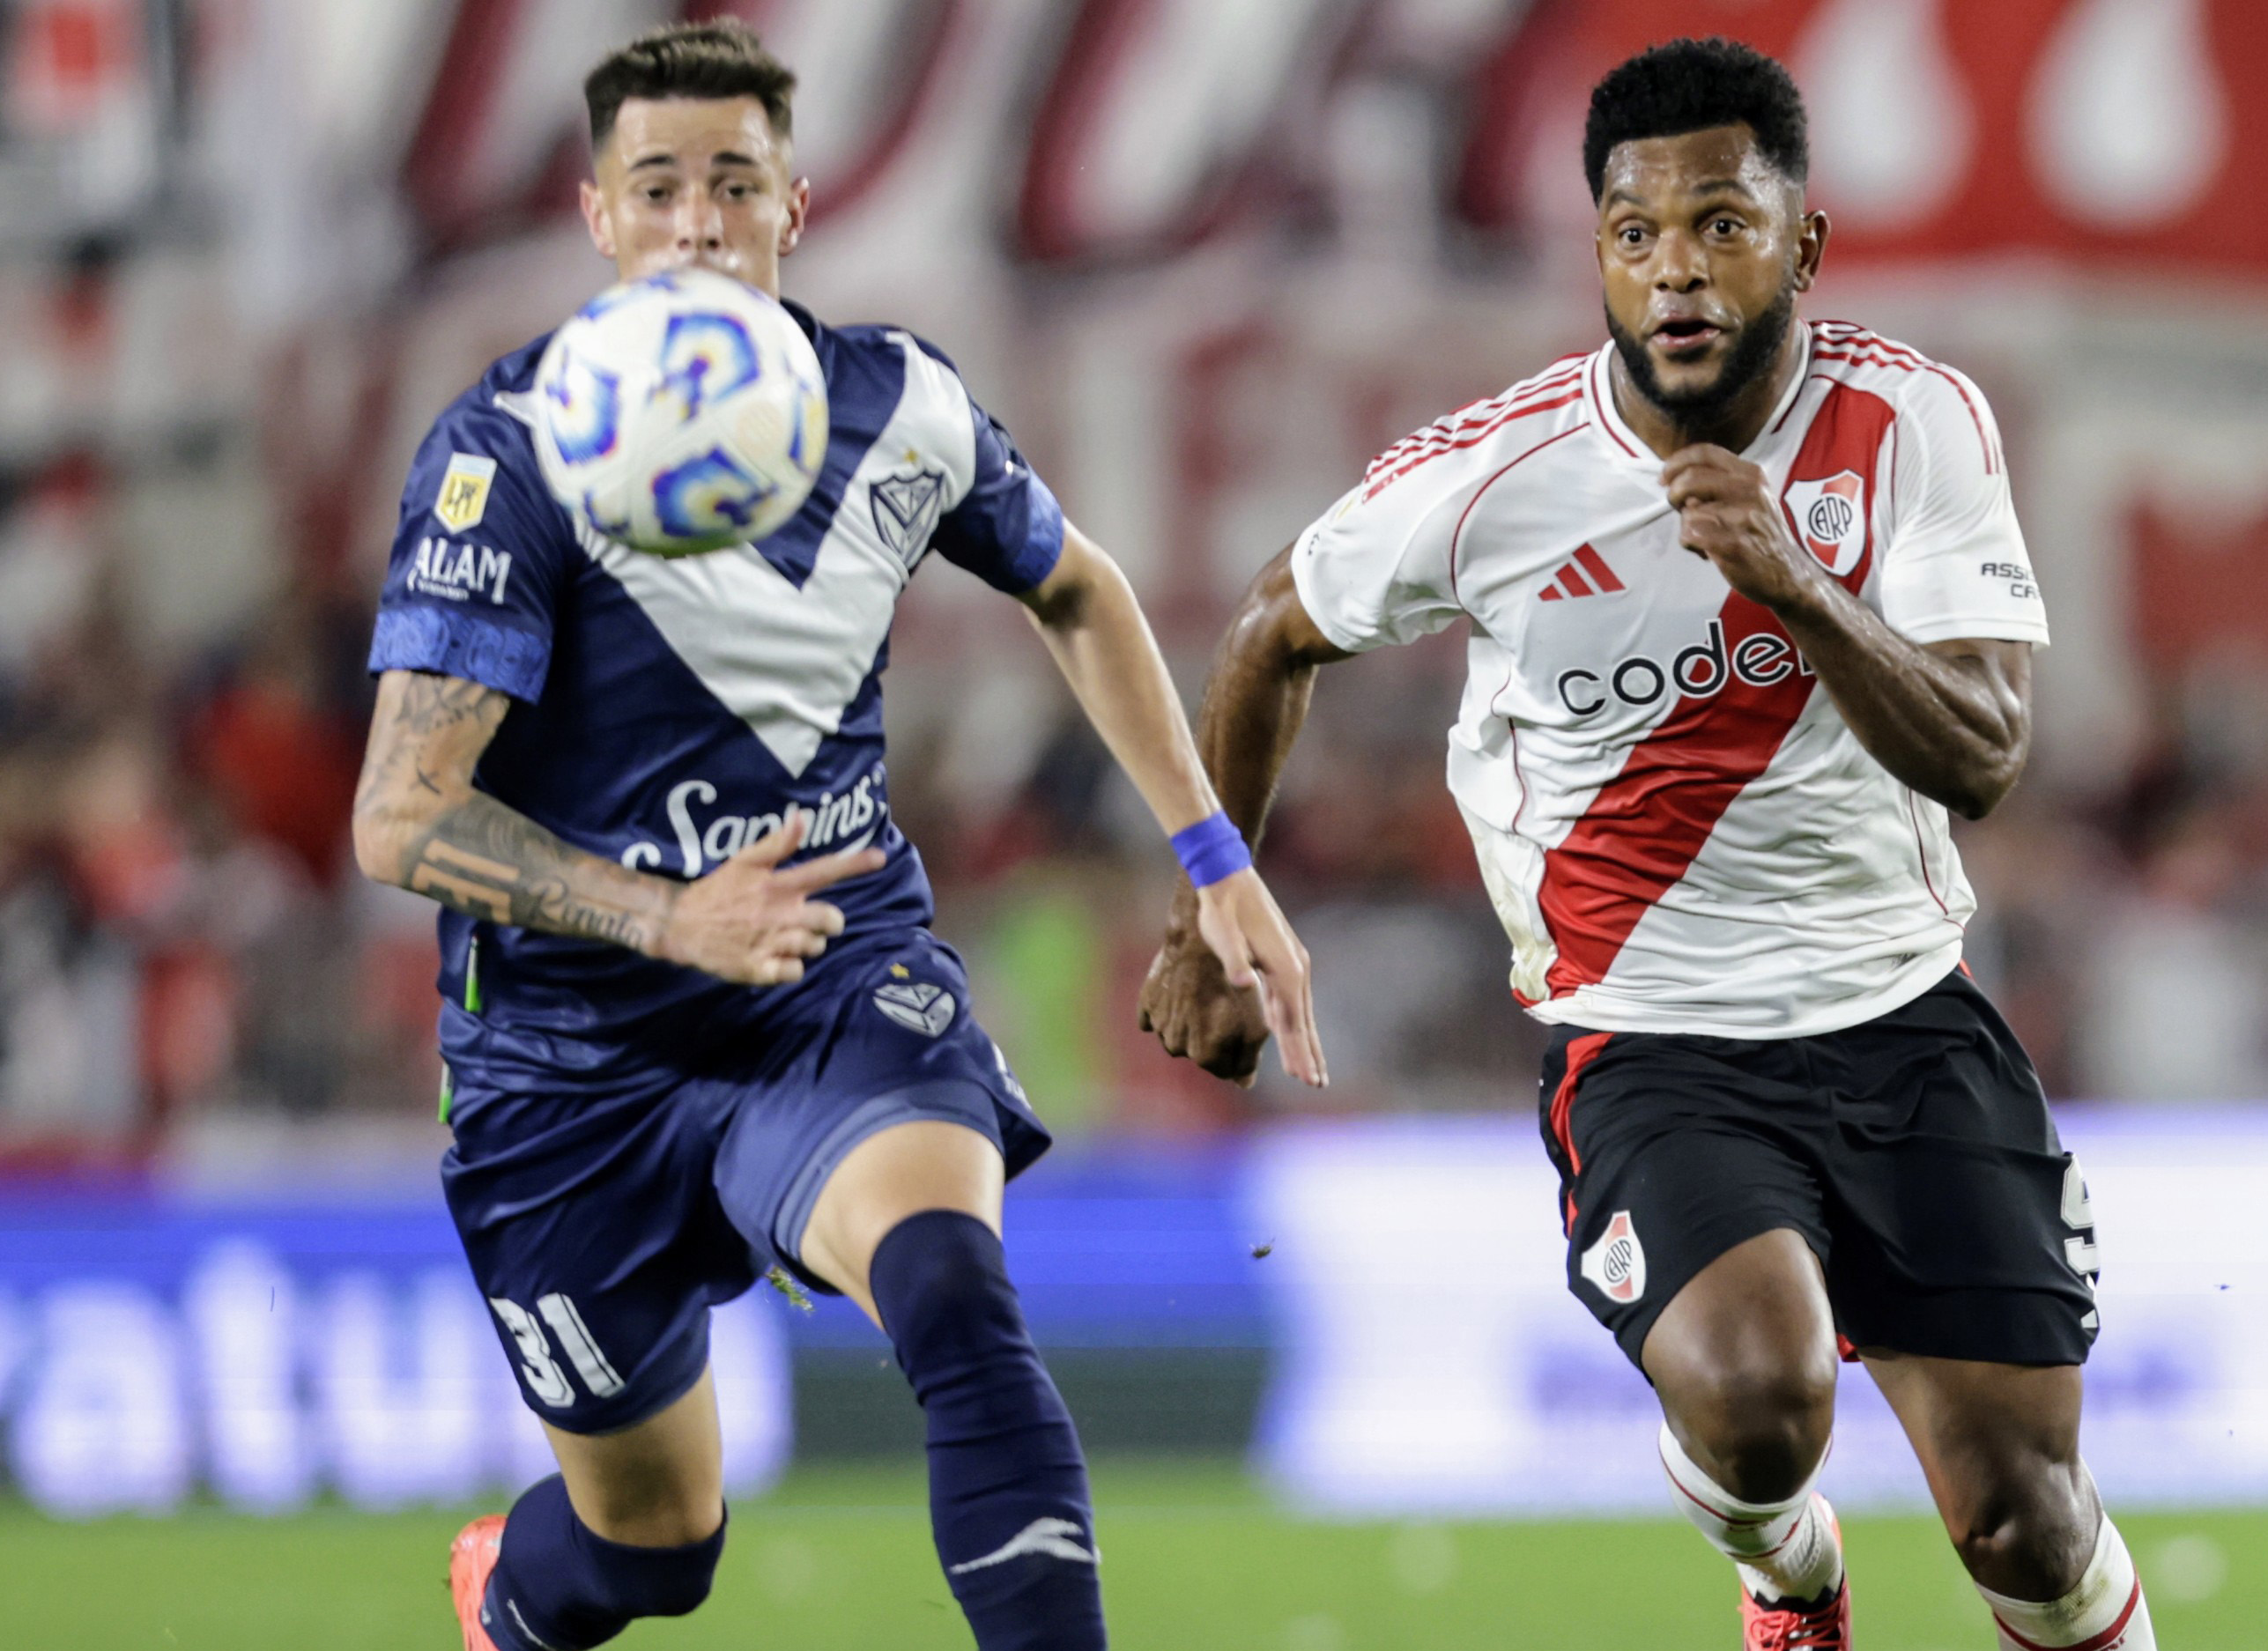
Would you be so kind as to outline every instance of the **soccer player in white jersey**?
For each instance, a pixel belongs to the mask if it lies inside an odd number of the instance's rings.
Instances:
[[[1783,67],[1742,45],[1682,40],[1633,57],[1595,88],[1584,146],[1611,340],[1401,441],[1256,580],[1222,648],[1199,720],[1199,744],[1233,818],[1254,838],[1321,665],[1470,619],[1469,677],[1449,743],[1449,777],[1512,945],[1514,995],[1554,1030],[1541,1082],[1541,1129],[1563,1182],[1569,1285],[1653,1382],[1666,1416],[1659,1443],[1676,1503],[1738,1567],[1748,1647],[1847,1647],[1850,1602],[1834,1515],[1812,1488],[1829,1443],[1840,1348],[1863,1362],[1905,1425],[1953,1541],[2011,1647],[2149,1647],[2153,1634],[2134,1568],[2078,1454],[2082,1364],[2096,1330],[2089,1203],[2023,1051],[1960,966],[1962,928],[1975,905],[1947,832],[1947,811],[1981,817],[2014,784],[2029,743],[2029,652],[2049,638],[1990,411],[1961,374],[1857,327],[1795,318],[1827,245],[1827,218],[1806,209],[1804,107]],[[1203,952],[1185,897],[1145,990],[1142,1012],[1169,1048],[1227,1077],[1249,1077],[1265,1027]]]
[[[543,488],[529,435],[540,339],[505,357],[440,418],[412,466],[369,662],[382,680],[354,821],[359,864],[440,902],[448,1203],[527,1401],[543,1419],[562,1470],[457,1538],[450,1582],[467,1651],[586,1651],[641,1617],[685,1613],[706,1597],[725,1536],[717,1412],[708,1368],[708,1310],[776,1266],[854,1299],[887,1334],[925,1414],[938,1556],[981,1651],[1101,1651],[1105,1643],[1090,1499],[1077,1434],[1028,1336],[1000,1247],[1002,1188],[1049,1139],[1003,1056],[974,1019],[960,959],[929,930],[932,903],[919,857],[891,818],[879,691],[895,602],[930,551],[1017,597],[1203,892],[1204,926],[1226,967],[1265,993],[1293,1073],[1323,1082],[1302,954],[1212,796],[1164,665],[1120,570],[1076,529],[940,353],[898,329],[826,326],[791,304],[826,374],[831,424],[826,467],[802,512],[761,543],[665,561],[589,535]],[[790,74],[737,24],[664,28],[610,56],[587,81],[597,173],[582,195],[592,240],[625,279],[700,264],[778,295],[780,263],[802,233],[809,191],[791,167]]]

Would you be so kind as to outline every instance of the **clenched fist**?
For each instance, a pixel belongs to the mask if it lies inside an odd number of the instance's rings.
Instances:
[[[1661,479],[1680,518],[1680,544],[1715,564],[1734,590],[1776,612],[1814,598],[1833,575],[1794,538],[1763,470],[1720,447],[1702,443],[1679,450],[1664,463]]]
[[[1156,1033],[1168,1054],[1191,1059],[1204,1070],[1249,1088],[1255,1081],[1262,1051],[1273,1035],[1286,1073],[1310,1086],[1325,1087],[1329,1077],[1315,1023],[1308,958],[1256,872],[1247,870],[1197,892],[1184,886],[1175,902],[1167,935],[1145,978],[1138,1003],[1139,1025]]]

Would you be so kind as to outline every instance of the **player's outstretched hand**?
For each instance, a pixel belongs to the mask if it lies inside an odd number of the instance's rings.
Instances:
[[[840,908],[808,897],[838,881],[880,868],[886,856],[878,848],[841,852],[782,870],[779,865],[803,843],[808,816],[796,811],[786,825],[739,852],[714,872],[686,886],[674,903],[662,933],[657,953],[666,959],[739,984],[779,985],[801,980],[806,960],[819,956],[845,923]]]
[[[1273,1034],[1286,1074],[1320,1088],[1329,1078],[1315,1022],[1308,957],[1256,872],[1248,869],[1193,894],[1184,886],[1167,938],[1148,972],[1139,1000],[1139,1025],[1157,1034],[1168,1054],[1190,1058],[1205,1070],[1249,1088],[1254,1082],[1262,1049]]]

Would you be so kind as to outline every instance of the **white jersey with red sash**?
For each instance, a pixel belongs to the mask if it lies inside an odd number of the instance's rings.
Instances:
[[[1626,426],[1612,403],[1608,347],[1564,360],[1497,397],[1459,411],[1391,448],[1296,545],[1292,567],[1303,603],[1326,637],[1351,652],[1413,639],[1470,615],[1469,677],[1449,744],[1449,781],[1471,827],[1487,886],[1514,944],[1513,991],[1539,1019],[1602,1029],[1774,1038],[1816,1034],[1869,1020],[1913,999],[1956,965],[1973,900],[1939,804],[1912,793],[1863,749],[1773,613],[1732,591],[1714,565],[1681,547],[1656,456]],[[1922,644],[1961,637],[2047,643],[2043,607],[2012,507],[1997,429],[1976,386],[1949,368],[1856,327],[1824,322],[1803,329],[1804,368],[1745,457],[1765,469],[1797,539],[1897,631]]]

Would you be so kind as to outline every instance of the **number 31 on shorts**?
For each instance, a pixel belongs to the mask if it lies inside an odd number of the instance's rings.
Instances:
[[[575,1403],[574,1387],[553,1359],[544,1325],[548,1322],[585,1387],[594,1398],[605,1399],[622,1390],[624,1381],[605,1358],[570,1298],[557,1292],[540,1297],[536,1304],[542,1323],[524,1307],[504,1298],[490,1298],[490,1305],[519,1348],[526,1382],[531,1393],[548,1408],[563,1409]]]

